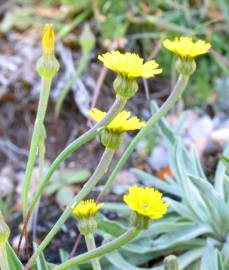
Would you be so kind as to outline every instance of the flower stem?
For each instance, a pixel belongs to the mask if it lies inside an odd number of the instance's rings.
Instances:
[[[88,234],[90,235],[85,235],[85,239],[88,251],[92,251],[96,249],[95,240],[93,234]],[[94,258],[96,259],[92,259],[91,262],[93,269],[94,270],[102,270],[101,267],[100,263],[98,258]]]
[[[106,194],[113,182],[115,178],[124,165],[127,160],[141,139],[141,138],[145,136],[158,121],[173,107],[175,103],[181,96],[188,82],[189,78],[188,76],[180,75],[175,86],[170,95],[168,98],[154,115],[148,120],[146,124],[138,133],[131,142],[124,153],[109,177],[102,192],[100,193],[99,198],[101,198]]]
[[[101,121],[92,127],[92,128],[82,135],[75,140],[62,151],[56,158],[49,168],[46,175],[39,184],[33,197],[31,204],[27,213],[27,215],[31,215],[32,212],[42,193],[47,185],[53,174],[57,169],[62,162],[72,153],[78,149],[81,146],[91,140],[99,134],[100,134],[104,127],[123,109],[125,105],[127,100],[122,98],[123,97],[118,97],[115,101],[106,115]]]
[[[44,249],[49,243],[55,235],[60,229],[61,227],[71,214],[72,208],[88,195],[90,192],[96,185],[101,178],[106,172],[109,166],[115,151],[115,150],[106,148],[96,169],[90,178],[83,187],[79,193],[75,196],[71,202],[66,208],[56,223],[48,234],[38,247],[37,249],[28,262],[24,270],[28,270],[29,268],[34,262],[37,257]]]
[[[100,257],[104,255],[117,249],[126,244],[133,239],[138,235],[140,231],[135,228],[132,228],[128,230],[128,231],[112,241],[101,246],[91,251],[89,251],[81,255],[79,255],[68,260],[60,265],[53,268],[53,270],[62,270],[69,269],[69,267],[74,266],[80,263],[82,263],[95,258]]]
[[[23,188],[23,215],[24,219],[27,211],[28,203],[28,196],[31,180],[31,178],[35,163],[37,154],[38,147],[40,139],[40,137],[42,134],[44,122],[45,115],[46,113],[49,96],[51,85],[52,79],[51,77],[49,78],[43,78],[42,81],[42,89],[40,95],[38,109],[34,126],[33,133],[30,146],[29,155],[26,168],[25,174],[25,178]]]
[[[0,245],[0,269],[3,270],[10,270],[9,266],[8,261],[6,250],[6,248],[5,244],[1,244],[3,245]]]

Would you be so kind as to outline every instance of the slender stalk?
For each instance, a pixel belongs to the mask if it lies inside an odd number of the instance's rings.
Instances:
[[[79,67],[75,70],[75,72],[71,77],[61,92],[60,96],[58,98],[55,108],[55,116],[58,117],[62,107],[64,101],[70,90],[72,86],[75,82],[82,74],[85,70],[88,64],[90,57],[89,59],[89,54],[87,51],[85,54],[84,52],[80,61]]]
[[[54,161],[49,168],[46,175],[43,179],[39,184],[33,197],[31,204],[27,213],[27,215],[31,215],[32,212],[42,193],[47,185],[53,174],[57,169],[62,162],[72,153],[78,149],[81,146],[91,140],[99,134],[100,134],[103,129],[124,107],[126,103],[126,99],[121,98],[123,97],[118,97],[115,101],[106,115],[102,120],[85,133],[76,139],[61,152]]]
[[[38,109],[34,126],[33,133],[30,146],[29,155],[26,168],[25,174],[25,178],[23,188],[23,216],[25,219],[26,211],[27,213],[28,201],[28,196],[31,180],[32,172],[34,168],[40,137],[42,134],[44,122],[44,120],[47,108],[52,79],[44,79],[43,77],[42,82],[42,89],[40,95]]]
[[[124,165],[127,160],[143,136],[145,136],[158,121],[174,106],[175,102],[179,99],[183,92],[188,82],[189,78],[188,76],[180,75],[175,86],[170,95],[168,98],[154,115],[148,120],[146,124],[138,133],[131,142],[124,153],[109,177],[102,192],[100,193],[99,198],[101,198],[106,194],[113,182],[115,178]]]
[[[28,262],[24,270],[28,270],[31,265],[33,264],[37,257],[44,249],[49,243],[65,222],[71,214],[72,208],[88,195],[90,192],[96,185],[101,178],[106,172],[109,166],[115,151],[116,150],[110,149],[106,149],[104,152],[98,165],[92,176],[90,178],[85,184],[79,193],[75,196],[71,202],[66,208],[54,226],[45,238],[38,247],[37,249]]]
[[[3,270],[10,270],[9,266],[8,261],[6,250],[5,244],[1,244],[3,245],[0,245],[0,269]]]
[[[70,259],[60,265],[53,268],[53,270],[62,270],[69,269],[69,267],[74,266],[92,259],[103,256],[104,255],[117,249],[126,244],[133,239],[138,235],[140,231],[135,228],[132,228],[128,230],[128,231],[112,241],[101,246],[91,251],[89,251],[83,254]]]
[[[85,235],[85,239],[88,251],[92,251],[96,249],[95,240],[93,234],[88,234],[90,235]],[[91,262],[93,269],[94,270],[102,270],[101,267],[100,263],[98,258],[94,258],[96,259],[92,259]]]
[[[43,177],[43,174],[45,158],[45,127],[43,136],[44,135],[41,139],[39,145],[39,180],[40,182]],[[38,202],[35,209],[33,217],[33,223],[32,228],[33,226],[33,242],[36,242],[36,236],[37,224],[39,209],[40,201],[38,201]]]

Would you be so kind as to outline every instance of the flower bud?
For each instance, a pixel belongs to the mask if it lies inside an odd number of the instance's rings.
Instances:
[[[123,136],[122,133],[119,133],[109,132],[106,130],[105,129],[102,135],[102,143],[106,148],[113,149],[118,149],[121,145],[123,140]]]
[[[10,230],[8,226],[5,222],[1,212],[0,210],[0,245],[4,245],[8,240],[10,234]]]
[[[117,95],[118,95],[126,99],[128,99],[135,95],[138,89],[138,85],[136,79],[131,79],[125,78],[119,75],[118,75],[115,80],[113,84],[114,89]]]
[[[44,55],[41,57],[39,59],[36,66],[36,69],[38,73],[41,77],[47,78],[51,78],[55,76],[59,69],[59,64],[57,60],[54,55]]]
[[[167,256],[164,260],[163,265],[164,263],[164,270],[179,270],[178,262],[177,257],[173,255],[171,255]]]
[[[89,52],[94,48],[95,44],[95,38],[88,24],[87,23],[84,27],[82,34],[81,33],[79,41],[83,51],[85,52]]]
[[[54,54],[54,41],[55,43],[53,26],[49,24],[45,24],[42,40],[42,55],[38,61],[36,67],[36,69],[38,73],[41,77],[47,78],[51,78],[55,76],[59,69],[59,64]]]
[[[178,58],[178,60],[176,62],[176,68],[179,73],[186,76],[190,76],[196,69],[196,64],[195,60],[191,59],[193,60],[184,60],[180,58]]]

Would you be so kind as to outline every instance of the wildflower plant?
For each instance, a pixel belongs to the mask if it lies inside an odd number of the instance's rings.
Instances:
[[[229,266],[228,240],[229,228],[229,184],[226,165],[221,159],[218,163],[213,183],[210,182],[205,175],[195,148],[188,150],[175,130],[171,129],[165,119],[161,119],[157,124],[158,130],[166,142],[170,158],[170,167],[174,176],[168,178],[163,182],[155,176],[139,170],[134,169],[133,173],[145,183],[150,183],[167,194],[165,200],[169,205],[169,215],[157,223],[153,224],[142,236],[145,246],[144,252],[150,254],[154,253],[154,258],[171,253],[170,252],[179,254],[178,258],[180,269],[205,269],[226,270]],[[227,145],[224,151],[224,155],[228,155],[229,151],[229,145]],[[159,109],[153,102],[152,109],[154,113]],[[153,270],[159,269],[156,266]]]
[[[190,60],[185,58],[181,57],[182,44],[187,42],[188,38],[181,38],[176,46],[177,50],[171,50],[176,53],[181,64],[177,69],[179,73],[179,78],[169,97],[160,108],[145,122],[140,120],[135,116],[131,117],[131,113],[123,109],[130,98],[134,97],[138,89],[137,79],[141,77],[150,78],[163,72],[158,63],[154,59],[146,62],[136,54],[128,52],[124,53],[116,51],[103,54],[98,57],[105,67],[115,72],[117,76],[113,83],[116,98],[107,113],[95,108],[88,113],[96,123],[95,125],[67,146],[56,158],[44,174],[43,165],[45,158],[45,129],[44,122],[52,80],[60,67],[54,53],[54,30],[52,25],[45,25],[42,42],[42,55],[37,64],[37,71],[42,80],[42,86],[29,154],[25,175],[23,194],[23,214],[24,224],[21,237],[27,234],[34,214],[37,210],[39,201],[51,178],[61,164],[76,150],[93,139],[98,135],[102,136],[102,143],[104,147],[104,151],[95,170],[81,189],[67,206],[57,221],[39,245],[34,245],[34,252],[24,267],[12,249],[7,245],[7,250],[4,249],[2,270],[28,270],[35,265],[38,270],[44,269],[39,265],[45,265],[45,269],[62,270],[90,261],[94,270],[102,269],[98,257],[104,257],[109,258],[109,253],[133,245],[130,241],[140,241],[145,230],[149,233],[158,224],[156,220],[161,218],[166,214],[169,202],[165,202],[160,192],[151,187],[130,187],[129,192],[123,198],[128,207],[128,213],[132,216],[128,227],[123,227],[118,224],[114,226],[121,229],[114,235],[112,230],[108,233],[113,234],[111,239],[107,239],[104,233],[104,241],[101,246],[95,247],[94,234],[97,228],[101,231],[101,225],[105,221],[97,222],[96,214],[103,207],[103,203],[85,199],[108,171],[116,150],[120,147],[123,133],[127,131],[139,130],[127,148],[109,177],[99,197],[101,199],[111,186],[115,177],[135,148],[138,143],[151,129],[174,105],[181,96],[188,82],[190,75],[194,72],[194,68],[190,68]],[[71,215],[77,217],[79,230],[84,235],[88,251],[78,256],[70,258],[58,265],[49,265],[42,254],[44,250]],[[30,202],[27,197],[31,183],[31,177],[38,153],[39,160],[40,181]],[[215,226],[202,228],[200,232],[216,233],[218,242],[225,236],[225,228],[220,216],[223,212],[214,216],[220,224],[220,230]],[[202,46],[198,54],[203,54],[204,42],[197,42],[198,46]],[[0,229],[0,240],[9,237]],[[7,258],[13,262],[14,266],[6,265]],[[218,183],[221,194],[223,192],[222,181]],[[165,47],[172,48],[170,43],[165,42]],[[201,220],[201,215],[192,212]],[[104,223],[114,224],[110,220]],[[205,212],[202,217],[208,218]],[[195,59],[191,59],[192,66]],[[216,203],[222,202],[217,199]],[[180,174],[184,172],[177,170]],[[212,191],[208,185],[208,190]],[[222,211],[226,211],[224,206]],[[18,249],[20,253],[20,243]],[[200,200],[199,195],[196,199]],[[204,51],[207,52],[207,46]]]

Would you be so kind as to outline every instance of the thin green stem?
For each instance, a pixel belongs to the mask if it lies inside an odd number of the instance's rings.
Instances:
[[[70,90],[72,86],[75,82],[82,74],[85,70],[88,64],[90,58],[89,57],[89,52],[84,52],[82,56],[80,61],[79,66],[75,71],[75,72],[71,77],[61,92],[60,96],[58,98],[55,108],[55,116],[58,117],[62,107],[64,101]]]
[[[43,177],[44,166],[45,158],[45,140],[46,132],[44,127],[44,133],[40,141],[39,146],[39,180],[40,182]],[[40,202],[38,202],[35,209],[33,217],[33,242],[36,242],[36,231],[38,216],[39,210],[39,206]]]
[[[92,10],[91,8],[88,8],[84,11],[79,13],[79,15],[75,15],[77,16],[68,24],[64,24],[64,26],[62,25],[60,29],[61,29],[58,33],[56,37],[56,40],[59,40],[63,38],[63,37],[74,29],[76,29],[78,25],[82,22],[91,14]]]
[[[6,245],[5,244],[1,244],[3,245],[0,245],[0,269],[3,270],[10,270],[8,261],[6,249]]]
[[[169,97],[168,98],[154,115],[148,120],[146,124],[138,133],[131,142],[124,153],[114,169],[105,185],[104,189],[103,190],[99,196],[100,198],[104,196],[104,194],[108,191],[114,180],[117,175],[122,168],[129,157],[134,150],[137,144],[138,144],[142,137],[144,137],[159,120],[174,106],[175,102],[179,99],[183,92],[188,82],[189,78],[188,76],[180,75],[176,84]]]
[[[105,149],[105,150],[98,165],[96,169],[90,178],[85,184],[79,193],[75,196],[71,202],[66,208],[54,226],[45,238],[38,247],[37,249],[28,262],[24,270],[28,270],[31,265],[33,264],[37,257],[44,249],[60,229],[61,227],[65,222],[71,214],[72,210],[72,208],[76,205],[90,193],[93,188],[94,188],[101,178],[106,172],[109,166],[115,151],[116,150],[110,149]]]
[[[125,233],[110,242],[103,245],[93,250],[78,256],[68,260],[60,265],[53,268],[53,270],[62,270],[69,269],[69,267],[74,266],[87,261],[95,258],[100,257],[121,247],[126,244],[132,240],[138,235],[140,231],[135,228],[131,228]]]
[[[34,126],[33,133],[30,146],[29,155],[26,168],[25,174],[25,178],[23,188],[23,216],[25,219],[26,211],[27,213],[28,201],[28,196],[31,180],[31,178],[35,163],[36,159],[39,142],[43,129],[45,115],[46,113],[52,79],[48,79],[42,79],[42,89],[40,95],[38,109]]]
[[[85,240],[87,247],[88,251],[92,251],[96,249],[95,239],[94,238],[93,234],[88,234],[90,235],[85,235]],[[101,267],[100,263],[98,258],[94,258],[96,259],[92,259],[91,262],[93,269],[94,270],[102,270]]]
[[[115,101],[106,115],[100,122],[95,125],[89,130],[75,140],[62,151],[57,157],[51,165],[48,170],[46,175],[43,179],[39,184],[33,197],[31,204],[27,213],[27,215],[32,213],[32,212],[42,193],[47,185],[53,174],[57,169],[62,162],[81,146],[91,140],[99,134],[100,134],[104,127],[123,109],[125,105],[127,100],[122,98],[123,97],[118,97]]]

